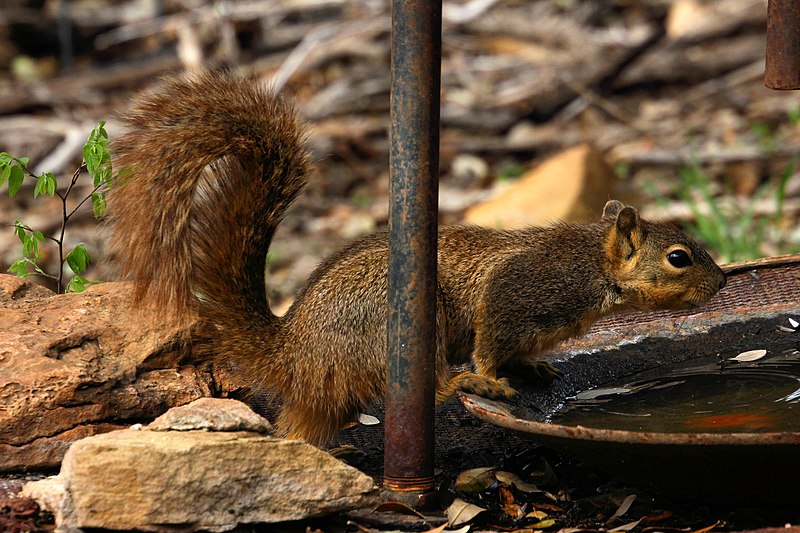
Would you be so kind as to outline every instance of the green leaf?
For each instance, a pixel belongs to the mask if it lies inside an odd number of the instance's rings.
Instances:
[[[24,256],[38,258],[39,254],[38,249],[39,242],[43,241],[44,238],[40,232],[33,232],[29,233],[26,233],[23,242],[23,252]],[[41,239],[39,238],[41,235]]]
[[[46,186],[45,191],[49,196],[53,197],[57,188],[57,180],[55,176],[52,172],[44,172],[40,178],[44,178],[46,182]]]
[[[68,283],[66,288],[66,292],[83,292],[87,286],[94,285],[101,283],[101,281],[97,281],[89,280],[79,275],[75,275]]]
[[[5,166],[9,164],[13,159],[11,155],[9,153],[5,152],[0,152],[0,166]]]
[[[76,275],[69,281],[66,287],[66,292],[72,292],[79,293],[85,291],[86,287],[86,279],[78,275]]]
[[[20,166],[24,169],[28,168],[29,163],[30,159],[26,157],[23,157],[19,158],[15,158],[15,162],[16,160]]]
[[[34,191],[34,198],[36,198],[41,194],[43,195],[47,193],[48,181],[47,177],[44,174],[36,178],[36,183]]]
[[[105,211],[107,206],[106,201],[105,194],[99,191],[92,193],[91,197],[93,208],[94,217],[98,218],[103,215]]]
[[[108,140],[108,135],[104,127],[106,125],[106,121],[99,121],[96,130],[98,136]]]
[[[19,190],[22,184],[24,178],[24,174],[22,168],[18,166],[12,166],[10,170],[9,180],[9,184],[8,188],[10,197],[14,197]]]
[[[21,221],[17,220],[14,225],[14,233],[19,237],[20,241],[24,243],[26,238],[26,230],[24,225]]]
[[[108,135],[104,127],[105,122],[101,121],[96,128],[92,130],[86,143],[83,148],[83,154],[88,172],[95,182],[95,187],[110,177],[110,154],[107,147],[108,139]],[[102,171],[99,175],[98,176],[98,171]]]
[[[77,274],[84,272],[91,261],[91,259],[84,244],[80,243],[67,255],[66,259],[67,263],[73,272]]]
[[[12,273],[20,277],[28,277],[29,273],[27,265],[29,260],[23,258],[16,261],[9,267],[8,272]]]
[[[2,186],[8,179],[10,175],[11,170],[11,166],[8,164],[4,164],[0,163],[0,186]]]
[[[101,184],[109,182],[112,174],[110,165],[106,165],[96,170],[98,171],[93,175],[93,183],[94,187],[99,187]]]

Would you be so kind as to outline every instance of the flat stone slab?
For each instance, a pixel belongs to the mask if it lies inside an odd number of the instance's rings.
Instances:
[[[127,429],[86,438],[73,444],[65,456],[59,476],[30,483],[24,487],[22,495],[36,499],[44,507],[54,513],[57,527],[67,531],[72,528],[136,529],[146,531],[228,531],[240,524],[269,523],[297,520],[377,504],[378,494],[372,478],[334,458],[326,452],[300,441],[282,439],[255,432],[212,432],[203,430],[159,431]]]

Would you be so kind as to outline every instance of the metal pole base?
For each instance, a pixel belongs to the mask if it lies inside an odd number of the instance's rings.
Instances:
[[[434,489],[434,482],[433,478],[426,477],[422,478],[408,478],[410,477],[396,478],[386,477],[383,481],[383,489],[381,492],[381,496],[384,501],[389,501],[398,502],[420,511],[425,510],[436,510],[440,509],[440,503],[438,499],[438,495]]]

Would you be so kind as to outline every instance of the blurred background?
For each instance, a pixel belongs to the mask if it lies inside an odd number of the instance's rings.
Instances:
[[[640,208],[644,216],[678,222],[694,232],[721,263],[800,251],[800,178],[795,161],[800,151],[800,93],[771,91],[763,87],[767,0],[472,0],[444,2],[440,214],[441,224],[470,223],[501,227],[597,219],[607,198],[617,198]],[[208,66],[242,68],[295,97],[298,109],[311,125],[310,147],[317,162],[311,184],[287,217],[270,252],[270,295],[277,309],[285,308],[312,269],[326,256],[360,235],[387,225],[390,2],[384,0],[2,0],[0,8],[0,152],[28,159],[32,173],[53,172],[63,192],[82,160],[81,150],[91,130],[103,119],[112,145],[130,97],[165,74]],[[36,180],[27,176],[16,196],[9,198],[7,182],[0,189],[0,271],[4,271],[24,253],[13,226],[16,219],[44,235],[58,235],[62,224],[61,200],[44,195],[34,199]],[[105,231],[86,202],[68,222],[65,239],[67,249],[83,241],[93,260],[86,278],[113,280],[113,265],[104,252]],[[47,241],[40,246],[38,263],[48,273],[58,270],[58,250]],[[91,179],[81,177],[67,199],[70,209],[93,191]]]

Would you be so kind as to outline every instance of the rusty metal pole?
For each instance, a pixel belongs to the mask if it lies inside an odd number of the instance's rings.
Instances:
[[[393,498],[412,505],[425,506],[433,492],[434,403],[436,335],[436,297],[439,118],[441,45],[441,0],[393,0],[391,60],[392,81],[391,104],[390,194],[387,345],[388,354],[385,435],[384,486]]]
[[[767,35],[766,44],[766,61],[764,83],[768,88],[781,90],[800,89],[800,2],[796,0],[769,0],[768,7]]]

